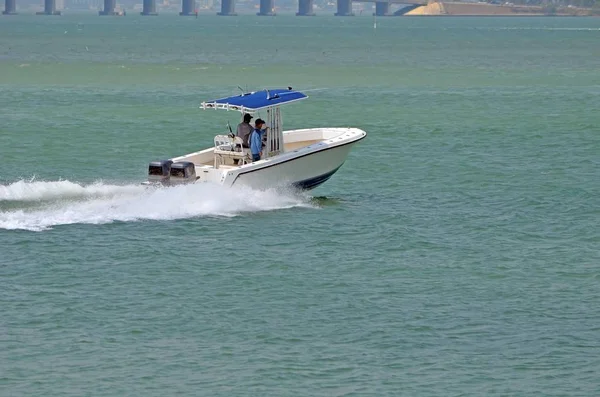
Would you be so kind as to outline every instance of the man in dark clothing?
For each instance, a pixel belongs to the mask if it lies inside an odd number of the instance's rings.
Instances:
[[[243,148],[249,148],[249,138],[254,129],[254,128],[250,123],[251,119],[253,118],[251,114],[246,113],[243,117],[243,122],[237,125],[236,135],[241,138],[243,142],[242,145]],[[234,159],[234,163],[236,166],[239,162],[238,159]],[[241,152],[241,148],[239,148],[239,144],[237,145]]]
[[[237,127],[236,135],[241,138],[243,142],[242,146],[245,148],[249,148],[249,138],[254,129],[250,122],[253,117],[250,114],[246,113],[243,118],[243,122],[240,123]]]

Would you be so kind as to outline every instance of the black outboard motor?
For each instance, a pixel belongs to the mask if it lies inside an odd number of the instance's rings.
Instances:
[[[153,183],[159,182],[160,183],[168,183],[170,177],[172,161],[170,160],[162,160],[160,161],[156,161],[150,162],[148,170],[148,182]]]
[[[171,164],[170,173],[170,183],[173,184],[188,183],[196,181],[196,176],[195,167],[194,163],[185,161],[183,162],[178,162]]]

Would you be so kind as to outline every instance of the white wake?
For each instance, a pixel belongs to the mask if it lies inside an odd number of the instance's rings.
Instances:
[[[118,221],[125,222],[145,220],[169,220],[208,216],[221,216],[232,217],[243,213],[299,207],[313,207],[308,196],[292,192],[266,191],[255,190],[248,188],[228,188],[207,184],[194,184],[160,188],[137,185],[113,185],[100,182],[87,185],[66,181],[19,181],[8,185],[0,185],[0,229],[20,229],[36,231],[42,231],[58,225],[79,224],[103,224]]]

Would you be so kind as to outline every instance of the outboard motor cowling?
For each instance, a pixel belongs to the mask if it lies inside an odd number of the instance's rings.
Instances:
[[[148,181],[153,182],[168,183],[170,178],[172,161],[170,160],[163,160],[159,161],[154,161],[149,163],[148,174]]]
[[[183,183],[187,183],[196,181],[196,176],[195,167],[194,163],[185,161],[183,162],[178,162],[171,164],[170,173],[170,183],[174,184]]]

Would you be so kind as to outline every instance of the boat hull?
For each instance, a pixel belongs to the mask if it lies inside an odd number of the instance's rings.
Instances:
[[[315,188],[328,180],[344,163],[353,145],[366,137],[366,132],[356,128],[311,128],[284,132],[285,151],[254,162],[239,161],[247,156],[236,150],[229,151],[220,149],[209,148],[182,156],[162,161],[152,162],[149,167],[150,179],[156,179],[154,173],[158,172],[163,184],[169,185],[174,176],[172,170],[176,166],[178,170],[193,163],[194,171],[189,178],[184,178],[184,183],[214,183],[228,187],[237,186],[247,186],[255,189],[286,188],[290,187],[306,190]],[[171,170],[167,170],[169,163]],[[234,160],[238,160],[239,165]]]
[[[317,151],[277,161],[266,161],[262,167],[228,173],[224,185],[237,186],[241,185],[259,189],[282,187],[293,187],[298,189],[309,190],[315,188],[325,182],[342,166],[355,142],[332,147],[326,147]]]

